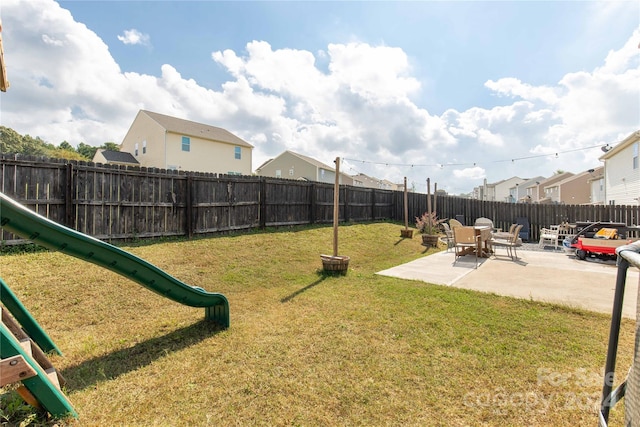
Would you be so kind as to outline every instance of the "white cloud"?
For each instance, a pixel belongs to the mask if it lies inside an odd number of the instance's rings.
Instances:
[[[329,44],[328,51],[330,62],[329,70],[337,82],[347,87],[354,93],[366,98],[379,101],[387,99],[392,100],[405,98],[420,89],[420,83],[414,78],[409,75],[410,69],[407,56],[400,48],[383,47],[376,47],[363,43],[351,43],[346,45],[336,44]]]
[[[490,183],[513,176],[547,176],[557,169],[580,171],[597,166],[597,149],[549,158],[501,162],[496,160],[519,158],[619,141],[638,127],[640,93],[637,45],[640,34],[637,29],[623,46],[610,51],[597,69],[565,74],[556,85],[533,85],[516,76],[488,80],[484,87],[504,103],[490,108],[473,107],[463,111],[449,110],[437,117],[418,105],[421,87],[405,52],[400,48],[360,43],[330,43],[325,50],[314,53],[299,49],[275,49],[266,41],[250,41],[241,54],[229,49],[213,52],[211,58],[228,72],[229,79],[216,91],[181,75],[189,72],[166,63],[156,75],[123,72],[111,55],[105,42],[52,0],[3,0],[3,33],[11,87],[2,100],[2,125],[56,144],[64,140],[99,145],[107,141],[121,142],[139,108],[224,127],[255,145],[254,168],[288,148],[330,164],[336,156],[345,157],[349,173],[361,172],[400,183],[404,176],[421,192],[427,177],[441,189],[456,193],[467,192],[486,178]],[[145,35],[124,33],[120,38],[123,43],[141,43]],[[324,62],[320,69],[315,60]]]
[[[486,177],[485,171],[483,168],[475,166],[477,167],[466,168],[464,169],[453,169],[453,175],[457,178],[462,179],[477,180],[481,180]]]
[[[506,96],[517,97],[532,101],[539,100],[548,104],[553,104],[558,100],[558,95],[553,88],[545,87],[535,87],[531,85],[522,83],[518,78],[503,78],[496,81],[490,80],[485,83],[485,86],[500,95]]]
[[[55,39],[46,34],[43,34],[42,37],[43,42],[48,45],[53,46],[59,46],[59,47],[64,45],[64,42],[61,40]]]
[[[122,35],[118,35],[117,38],[126,45],[142,45],[146,46],[150,45],[150,36],[139,31],[135,29],[131,29],[129,30],[125,30]]]

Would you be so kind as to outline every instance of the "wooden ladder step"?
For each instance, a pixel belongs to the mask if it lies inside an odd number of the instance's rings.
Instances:
[[[37,373],[21,355],[17,355],[4,359],[0,360],[0,387],[4,387],[5,385],[20,381],[37,375]]]
[[[32,341],[28,338],[23,338],[19,340],[20,345],[29,356],[33,356],[32,345]]]
[[[24,331],[10,313],[6,310],[2,309],[1,318],[2,322],[16,338],[26,353],[34,359],[47,374],[52,383],[59,389],[65,385],[66,381],[62,375],[57,371],[45,353],[40,348]]]
[[[55,368],[38,343],[42,342],[49,351],[54,351],[61,354],[55,345],[34,321],[34,328],[26,329],[19,323],[16,317],[0,304],[1,336],[2,344],[8,347],[2,351],[4,359],[0,359],[0,386],[13,383],[21,383],[16,391],[26,403],[37,408],[43,409],[55,416],[77,415],[71,403],[62,390],[65,384],[65,380]],[[29,335],[29,331],[35,331],[34,341]]]
[[[52,383],[59,389],[61,389],[61,385],[59,379],[57,370],[52,367],[47,369],[46,368],[45,372],[49,378]]]

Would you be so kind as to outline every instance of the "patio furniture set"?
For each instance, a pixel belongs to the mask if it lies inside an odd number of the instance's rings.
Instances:
[[[505,248],[509,257],[514,260],[518,259],[516,248],[522,245],[522,241],[519,237],[523,224],[512,224],[508,232],[504,232],[500,229],[494,228],[492,220],[485,218],[478,218],[475,222],[473,226],[464,226],[460,221],[453,219],[449,220],[449,223],[443,223],[446,237],[447,250],[453,249],[455,254],[454,265],[460,257],[470,254],[474,254],[477,268],[479,257],[488,257],[492,254],[496,255],[496,248],[500,247]]]

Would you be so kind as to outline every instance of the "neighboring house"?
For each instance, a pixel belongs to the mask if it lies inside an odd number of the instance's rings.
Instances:
[[[380,183],[380,187],[378,188],[385,189],[396,191],[398,190],[398,188],[397,184],[385,179],[383,179],[379,181]]]
[[[472,199],[481,200],[486,200],[484,197],[484,186],[477,186],[479,187],[474,187],[470,194],[470,198]]]
[[[359,186],[369,188],[382,189],[397,190],[399,186],[387,180],[382,180],[360,173],[352,176],[354,186]]]
[[[177,118],[140,109],[121,145],[120,151],[131,153],[141,166],[165,169],[236,175],[251,175],[252,165],[252,145],[224,129],[217,127]]]
[[[139,162],[135,158],[131,153],[119,151],[114,151],[103,149],[98,149],[93,157],[92,161],[96,163],[130,166],[140,166]]]
[[[260,176],[290,179],[298,179],[328,183],[335,183],[335,168],[309,157],[287,150],[276,157],[267,161],[257,168],[255,173]],[[340,172],[340,184],[354,185],[354,181],[352,177]]]
[[[495,184],[489,184],[485,178],[482,185],[474,188],[471,194],[471,198],[480,200],[491,201],[495,201]]]
[[[546,202],[554,203],[578,205],[585,204],[591,204],[591,180],[596,169],[587,171],[567,177],[566,178],[544,186],[545,194],[549,200]]]
[[[604,204],[605,200],[604,181],[604,167],[600,167],[595,169],[591,169],[588,171],[592,177],[589,178],[590,190],[590,204],[596,205],[600,205]]]
[[[534,203],[538,202],[541,197],[539,192],[540,188],[540,183],[545,181],[546,178],[539,176],[531,179],[520,185],[520,189],[523,193],[518,202],[525,203]]]
[[[525,202],[529,203],[532,202],[528,189],[537,182],[546,179],[542,176],[538,176],[534,178],[525,179],[525,180],[521,182],[516,182],[514,186],[509,189],[509,194],[514,198],[516,202]]]
[[[604,181],[605,203],[613,205],[638,205],[640,202],[640,130],[634,132],[614,147],[608,150],[599,159],[604,162]]]
[[[563,172],[561,173],[557,173],[548,178],[536,183],[535,187],[532,188],[530,193],[532,194],[534,204],[535,203],[551,203],[558,200],[554,193],[555,184],[574,175],[572,172]]]
[[[492,201],[510,202],[514,203],[518,200],[516,187],[525,181],[524,179],[517,177],[513,177],[508,179],[499,181],[495,183],[487,183],[485,180],[482,186],[474,189],[473,193],[473,197],[481,200]]]

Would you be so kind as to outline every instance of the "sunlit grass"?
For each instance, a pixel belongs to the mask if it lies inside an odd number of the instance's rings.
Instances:
[[[231,309],[231,328],[223,331],[202,321],[204,310],[185,307],[157,295],[116,274],[62,254],[43,252],[2,255],[2,276],[65,354],[52,360],[69,382],[67,391],[81,418],[71,424],[92,426],[103,425],[323,425],[518,425],[595,425],[611,316],[556,306],[381,276],[374,273],[428,254],[419,237],[401,240],[399,224],[376,224],[340,226],[339,254],[352,257],[347,276],[324,276],[319,255],[333,251],[331,227],[282,230],[192,240],[133,245],[124,248],[162,268],[184,282],[227,295]],[[632,361],[634,324],[627,320],[623,324],[617,373],[625,373]],[[613,422],[622,420],[622,403],[612,414]]]

